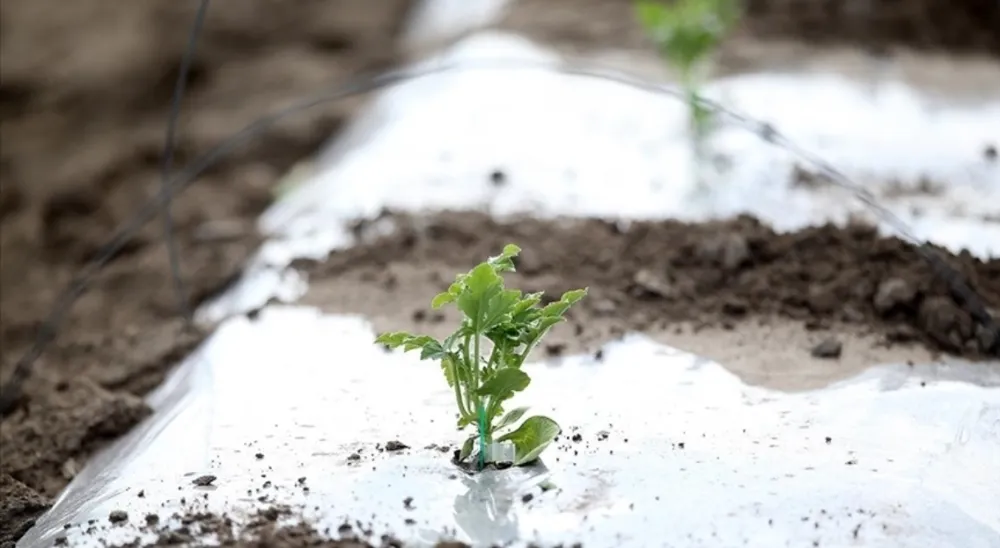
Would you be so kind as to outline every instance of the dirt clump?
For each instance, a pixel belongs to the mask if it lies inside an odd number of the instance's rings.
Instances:
[[[117,546],[138,548],[143,547],[186,545],[198,544],[208,538],[221,545],[243,548],[299,548],[306,547],[331,548],[373,548],[381,546],[405,546],[401,541],[388,536],[376,537],[371,527],[359,522],[344,525],[335,530],[316,528],[293,507],[280,504],[272,504],[260,507],[248,519],[238,520],[228,515],[207,511],[199,501],[185,503],[185,511],[167,516],[149,514],[140,522],[132,523],[124,512],[113,512],[109,524],[71,524],[66,528],[69,535],[82,534],[101,538],[113,528],[123,528],[136,535],[132,541]],[[437,543],[436,548],[469,548],[465,543],[451,541]],[[68,536],[62,536],[62,544],[68,543]],[[84,531],[73,531],[79,527]]]
[[[19,538],[34,524],[37,516],[49,508],[50,500],[17,480],[7,473],[0,473],[0,489],[2,493],[0,497],[0,514],[4,519],[0,520],[0,538],[8,539]],[[0,544],[6,547],[8,543],[13,546],[13,541],[5,541]]]
[[[69,4],[52,0],[13,0],[2,2],[0,65],[0,306],[0,383],[10,379],[15,362],[29,349],[59,293],[123,223],[159,191],[159,169],[171,94],[197,3],[156,0],[125,4],[112,0],[87,0]],[[185,328],[178,315],[159,221],[148,224],[119,251],[76,304],[54,342],[39,359],[21,398],[1,424],[0,544],[6,547],[76,473],[91,452],[127,431],[149,411],[140,399],[201,341],[203,333]],[[331,83],[395,62],[395,39],[409,8],[409,0],[285,3],[268,0],[210,4],[179,120],[175,166],[181,169],[251,122]],[[259,242],[254,220],[272,199],[272,188],[285,170],[312,153],[340,127],[364,99],[327,104],[278,124],[218,163],[173,204],[178,249],[192,304],[200,302],[232,280]]]
[[[994,333],[978,322],[912,245],[895,238],[881,237],[873,227],[860,225],[815,227],[781,234],[752,217],[700,224],[671,221],[620,223],[598,220],[543,220],[524,218],[502,223],[479,213],[446,213],[427,218],[389,214],[395,233],[331,255],[325,264],[301,263],[309,272],[312,287],[304,302],[338,310],[363,313],[389,328],[404,328],[424,331],[448,328],[413,320],[412,311],[398,311],[401,306],[427,307],[427,300],[460,273],[512,242],[524,247],[510,284],[526,291],[545,291],[549,297],[577,287],[590,287],[590,297],[569,312],[574,339],[586,339],[598,324],[612,326],[602,337],[634,330],[668,329],[679,324],[739,330],[740,326],[782,317],[813,331],[842,327],[877,334],[884,345],[919,344],[933,351],[974,359],[998,356]],[[994,315],[1000,308],[1000,259],[980,260],[965,252],[957,255],[937,250],[943,259],[964,276]],[[822,353],[833,357],[833,347]]]

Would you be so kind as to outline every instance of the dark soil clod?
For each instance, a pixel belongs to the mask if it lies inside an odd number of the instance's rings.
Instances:
[[[566,344],[562,343],[550,343],[545,346],[546,354],[551,357],[555,357],[562,356],[566,349]]]
[[[879,285],[874,297],[873,303],[876,311],[880,314],[886,315],[896,310],[910,306],[917,294],[916,290],[908,281],[898,278],[891,278],[884,281]]]
[[[391,440],[385,444],[385,450],[391,452],[396,452],[404,450],[409,448],[409,446],[397,440]]]
[[[983,153],[984,157],[987,161],[993,162],[997,160],[998,154],[997,147],[994,145],[987,145],[984,149]]]
[[[194,485],[204,487],[212,485],[217,478],[216,476],[212,475],[202,475],[193,480],[192,483]]]
[[[839,358],[842,353],[843,346],[842,342],[834,338],[827,338],[812,348],[811,355],[816,358],[831,359]]]
[[[497,187],[504,186],[507,181],[507,177],[505,173],[501,170],[494,170],[490,175],[489,179],[492,185]]]

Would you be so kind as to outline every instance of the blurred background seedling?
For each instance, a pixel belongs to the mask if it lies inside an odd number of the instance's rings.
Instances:
[[[678,74],[689,111],[689,125],[695,159],[700,173],[704,167],[707,159],[706,140],[715,127],[713,113],[699,100],[701,84],[705,77],[712,57],[726,36],[739,20],[741,11],[738,0],[635,0],[634,9],[639,22],[656,45],[658,52]],[[705,182],[699,177],[699,186]]]

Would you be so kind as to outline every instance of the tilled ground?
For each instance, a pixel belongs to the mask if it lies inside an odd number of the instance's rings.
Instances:
[[[511,284],[527,291],[543,291],[553,296],[577,287],[590,287],[589,298],[569,312],[574,328],[568,351],[593,350],[612,336],[631,330],[643,332],[717,328],[739,332],[749,325],[796,323],[807,331],[875,335],[879,345],[920,345],[931,351],[976,359],[1000,356],[1000,344],[995,330],[978,322],[912,245],[895,238],[880,237],[872,227],[862,224],[840,227],[829,225],[781,234],[751,217],[694,225],[673,221],[624,223],[598,220],[549,221],[527,218],[503,223],[479,213],[448,213],[428,218],[390,215],[381,221],[396,226],[395,234],[335,254],[310,269],[311,290],[304,301],[332,310],[364,313],[387,329],[445,322],[448,317],[427,311],[428,298],[452,281],[455,272],[461,272],[513,242],[524,248]],[[934,251],[963,276],[995,316],[1000,308],[1000,261]]]
[[[588,347],[626,329],[651,330],[687,326],[736,332],[761,322],[792,321],[815,333],[866,333],[886,345],[908,345],[974,358],[987,356],[990,339],[906,244],[876,237],[869,229],[824,227],[787,235],[776,234],[750,218],[710,226],[643,222],[627,227],[595,220],[567,226],[531,220],[507,226],[473,214],[451,214],[424,220],[396,217],[401,229],[394,236],[332,257],[328,265],[310,266],[316,281],[309,303],[384,316],[384,323],[420,324],[431,329],[440,318],[422,312],[428,291],[511,240],[526,247],[518,282],[553,292],[580,285],[592,286],[593,296],[572,320],[579,330],[546,348],[550,355]],[[159,157],[174,78],[194,10],[192,3],[157,0],[124,4],[117,0],[10,0],[2,3],[0,198],[0,348],[0,380],[8,379],[15,361],[28,349],[57,295],[118,226],[157,191]],[[107,267],[74,308],[56,342],[43,355],[17,406],[0,422],[0,547],[13,544],[97,449],[126,432],[150,412],[141,398],[203,338],[179,321],[159,226],[147,226]],[[254,119],[324,85],[394,61],[394,38],[410,2],[403,0],[282,3],[272,0],[212,3],[183,109],[176,166],[184,165]],[[290,165],[313,152],[343,124],[358,102],[323,105],[276,127],[223,162],[177,200],[174,207],[182,264],[194,303],[222,287],[259,243],[252,222],[270,201],[273,184]],[[902,17],[876,10],[877,25],[838,24],[848,18],[805,16],[776,2],[751,6],[748,28],[765,35],[819,38],[835,34],[847,40],[921,44],[953,50],[997,52],[998,10],[993,1],[949,3],[946,13],[929,0]],[[547,7],[543,17],[530,15],[541,3],[522,0],[506,24],[553,40],[574,27],[567,40],[603,44],[601,36],[623,34],[607,27],[628,19],[624,0],[598,2],[619,15],[607,19],[588,9]],[[273,525],[276,509],[232,542],[249,546],[352,546],[322,542],[329,532]],[[995,311],[1000,305],[1000,265],[964,256],[950,256]],[[224,517],[200,516],[207,523],[228,525]],[[403,302],[406,317],[384,311]],[[574,16],[586,13],[585,25],[573,26]]]
[[[2,3],[2,83],[0,87],[2,189],[0,193],[1,380],[9,379],[15,361],[27,350],[58,294],[119,226],[157,192],[160,155],[175,76],[197,6],[195,2],[90,0],[68,3],[45,0],[10,0]],[[202,337],[179,321],[158,221],[149,225],[118,254],[73,309],[56,342],[43,355],[16,408],[3,417],[0,444],[0,546],[10,546],[69,481],[93,451],[127,431],[150,412],[141,399]],[[269,0],[211,3],[180,120],[176,166],[182,167],[254,120],[321,87],[394,62],[393,44],[409,3],[405,0],[283,3]],[[176,201],[173,210],[182,265],[194,303],[223,286],[259,244],[253,222],[270,201],[273,183],[294,163],[311,154],[343,124],[358,102],[342,102],[323,106],[278,125],[218,165]]]

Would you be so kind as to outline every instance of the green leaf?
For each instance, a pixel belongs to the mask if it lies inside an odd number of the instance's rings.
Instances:
[[[512,259],[520,253],[521,249],[517,246],[513,244],[507,244],[503,249],[500,255],[488,259],[487,262],[497,273],[510,272],[516,271]]]
[[[474,449],[475,445],[478,435],[472,435],[464,442],[460,452],[458,460],[463,461],[467,459],[472,453]]]
[[[505,415],[503,417],[497,424],[494,429],[494,432],[511,425],[515,423],[526,413],[529,408],[527,407],[519,407],[512,410]]]
[[[383,344],[391,348],[397,348],[402,347],[405,352],[421,349],[421,359],[441,359],[445,354],[443,346],[435,339],[429,336],[418,336],[403,332],[390,332],[379,335],[374,342]]]
[[[530,321],[532,316],[538,313],[537,309],[533,308],[542,300],[543,292],[535,292],[524,296],[515,304],[511,308],[512,322],[517,323]]]
[[[582,289],[566,291],[559,300],[551,303],[542,308],[541,313],[543,317],[563,316],[568,309],[587,295],[588,290],[586,288]]]
[[[637,18],[665,57],[689,77],[692,67],[717,47],[739,18],[740,10],[736,0],[678,0],[668,5],[661,1],[641,0],[635,3],[635,12]]]
[[[456,276],[456,280],[450,285],[447,291],[440,293],[433,298],[431,302],[431,307],[437,309],[446,304],[449,304],[455,301],[464,287],[465,274],[460,274]]]
[[[431,302],[431,306],[433,309],[437,309],[441,307],[454,301],[456,296],[448,292],[442,292],[437,295],[433,298]]]
[[[671,9],[663,3],[650,0],[637,0],[634,4],[634,8],[637,18],[642,26],[648,31],[653,31],[668,23],[671,16]]]
[[[515,445],[515,465],[520,466],[534,461],[562,431],[559,425],[552,419],[542,416],[534,416],[527,419],[515,430],[496,439],[497,442],[510,441]]]
[[[470,272],[466,280],[466,286],[457,299],[457,307],[472,321],[472,329],[474,333],[481,333],[483,320],[489,310],[490,300],[502,291],[502,279],[489,264],[482,263]]]
[[[518,368],[506,368],[498,370],[476,390],[476,394],[480,396],[489,396],[500,401],[504,400],[512,396],[516,392],[524,390],[530,383],[530,377]]]
[[[406,338],[413,337],[409,333],[403,332],[387,332],[378,336],[375,341],[377,343],[383,344],[391,348],[395,348],[401,345]]]

